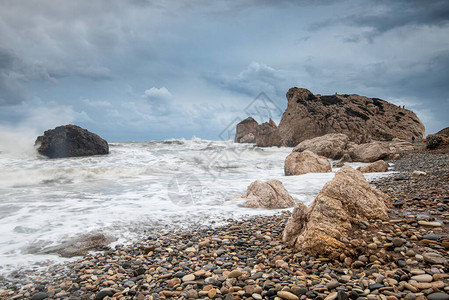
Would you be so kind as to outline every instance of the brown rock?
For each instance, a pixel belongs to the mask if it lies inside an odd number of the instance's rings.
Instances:
[[[237,124],[236,129],[236,133],[234,141],[237,143],[254,143],[255,141],[255,132],[258,125],[257,121],[252,118],[253,117],[249,117]],[[252,134],[252,139],[251,137]]]
[[[303,141],[296,146],[293,150],[293,152],[302,152],[306,150],[310,151],[318,155],[333,159],[340,159],[346,152],[347,147],[349,142],[349,137],[344,134],[328,134],[304,141]]]
[[[283,299],[292,300],[298,300],[299,298],[294,294],[287,291],[278,291],[277,294],[277,296]]]
[[[293,152],[286,157],[284,167],[284,171],[286,176],[295,175],[299,175],[309,173],[322,173],[331,172],[332,170],[330,163],[326,157],[318,155],[310,151],[306,150],[302,152]]]
[[[362,173],[347,166],[337,172],[333,180],[327,183],[309,207],[301,203],[297,204],[285,227],[283,234],[283,241],[288,245],[293,246],[296,250],[305,251],[314,255],[327,255],[334,256],[339,255],[344,249],[351,253],[352,249],[338,239],[347,238],[348,231],[352,228],[352,224],[359,224],[362,219],[388,219],[387,211],[391,204],[391,200],[389,196],[374,188],[367,182]]]
[[[355,95],[334,95],[324,96],[312,94],[309,90],[301,88],[290,88],[286,95],[288,102],[287,108],[283,115],[278,127],[283,145],[291,146],[296,145],[305,140],[331,133],[342,133],[347,135],[350,141],[358,143],[364,143],[374,140],[381,140],[386,141],[391,140],[395,137],[406,140],[424,137],[424,126],[413,112],[377,98],[371,98]]]
[[[387,163],[384,160],[380,160],[365,166],[358,167],[357,170],[363,173],[382,172],[387,172],[389,167]]]
[[[255,141],[257,145],[258,146],[262,147],[275,146],[281,146],[282,142],[281,138],[279,134],[278,128],[275,122],[271,119],[267,122],[261,124],[256,128],[255,137]]]
[[[284,208],[291,207],[296,204],[293,199],[280,181],[275,179],[271,179],[270,181],[264,182],[257,180],[248,186],[246,194],[241,197],[246,198],[246,202],[245,206],[255,208]]]

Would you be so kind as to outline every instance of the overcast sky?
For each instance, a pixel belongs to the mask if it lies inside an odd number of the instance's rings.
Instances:
[[[219,139],[222,131],[237,118],[245,118],[245,109],[261,91],[283,110],[286,106],[285,94],[291,86],[303,87],[320,94],[351,93],[380,98],[413,110],[425,124],[427,133],[433,133],[449,125],[449,0],[358,1],[258,1],[254,0],[232,1],[191,0],[187,1],[115,0],[71,1],[35,0],[0,0],[0,130],[24,129],[40,133],[61,124],[73,123],[96,133],[110,141],[157,140],[198,137],[208,139]]]

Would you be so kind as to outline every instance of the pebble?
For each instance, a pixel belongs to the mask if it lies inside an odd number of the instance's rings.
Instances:
[[[42,300],[47,298],[50,296],[47,293],[43,292],[39,292],[35,294],[31,297],[31,300]]]
[[[416,280],[414,281],[428,283],[433,281],[433,277],[431,275],[427,274],[424,274],[420,275],[416,275],[411,277],[411,280]]]
[[[443,225],[440,222],[436,221],[418,221],[419,226],[420,225],[427,226],[437,227],[441,227]]]
[[[439,292],[435,293],[432,293],[428,295],[427,294],[427,299],[430,300],[449,300],[449,295],[445,293]]]
[[[278,291],[277,294],[277,296],[283,299],[290,300],[299,300],[299,298],[295,295],[289,292],[285,291]]]
[[[189,274],[184,276],[183,275],[182,280],[183,282],[187,282],[194,281],[195,279],[195,275],[193,274]]]
[[[237,278],[241,276],[242,276],[242,271],[240,270],[234,270],[230,272],[228,276],[230,278]]]
[[[439,264],[443,265],[446,264],[447,260],[447,259],[442,256],[441,254],[433,252],[427,252],[422,255],[425,261],[431,264]]]

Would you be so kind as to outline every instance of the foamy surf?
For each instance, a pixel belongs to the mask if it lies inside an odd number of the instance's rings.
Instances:
[[[292,150],[284,147],[259,148],[249,144],[235,144],[230,141],[209,141],[196,138],[191,140],[170,140],[161,142],[123,143],[110,143],[110,155],[102,156],[56,159],[47,159],[27,150],[15,156],[13,152],[0,152],[0,274],[14,270],[63,259],[56,255],[47,254],[46,250],[86,233],[103,233],[113,237],[122,243],[137,239],[143,234],[158,230],[182,229],[194,226],[224,224],[227,219],[255,215],[272,215],[280,210],[252,209],[244,208],[244,200],[240,198],[249,184],[255,180],[267,180],[273,178],[281,180],[295,200],[310,204],[326,182],[333,178],[334,173],[284,176],[284,159]],[[369,180],[373,175],[367,174]]]

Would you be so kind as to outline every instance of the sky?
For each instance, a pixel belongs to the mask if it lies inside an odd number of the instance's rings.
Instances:
[[[316,94],[348,93],[380,98],[413,110],[426,126],[426,134],[434,133],[449,125],[449,1],[445,0],[363,0],[329,1],[324,0],[270,1],[259,0],[223,1],[191,0],[187,1],[117,0],[74,1],[32,0],[0,0],[0,132],[37,134],[63,124],[75,124],[94,132],[109,141],[139,141],[197,137],[214,140],[224,139],[223,132],[234,131],[235,123],[249,115],[248,107],[257,104],[260,94],[283,113],[287,104],[285,95],[290,87],[304,87]],[[279,122],[280,114],[272,114],[275,121]]]

